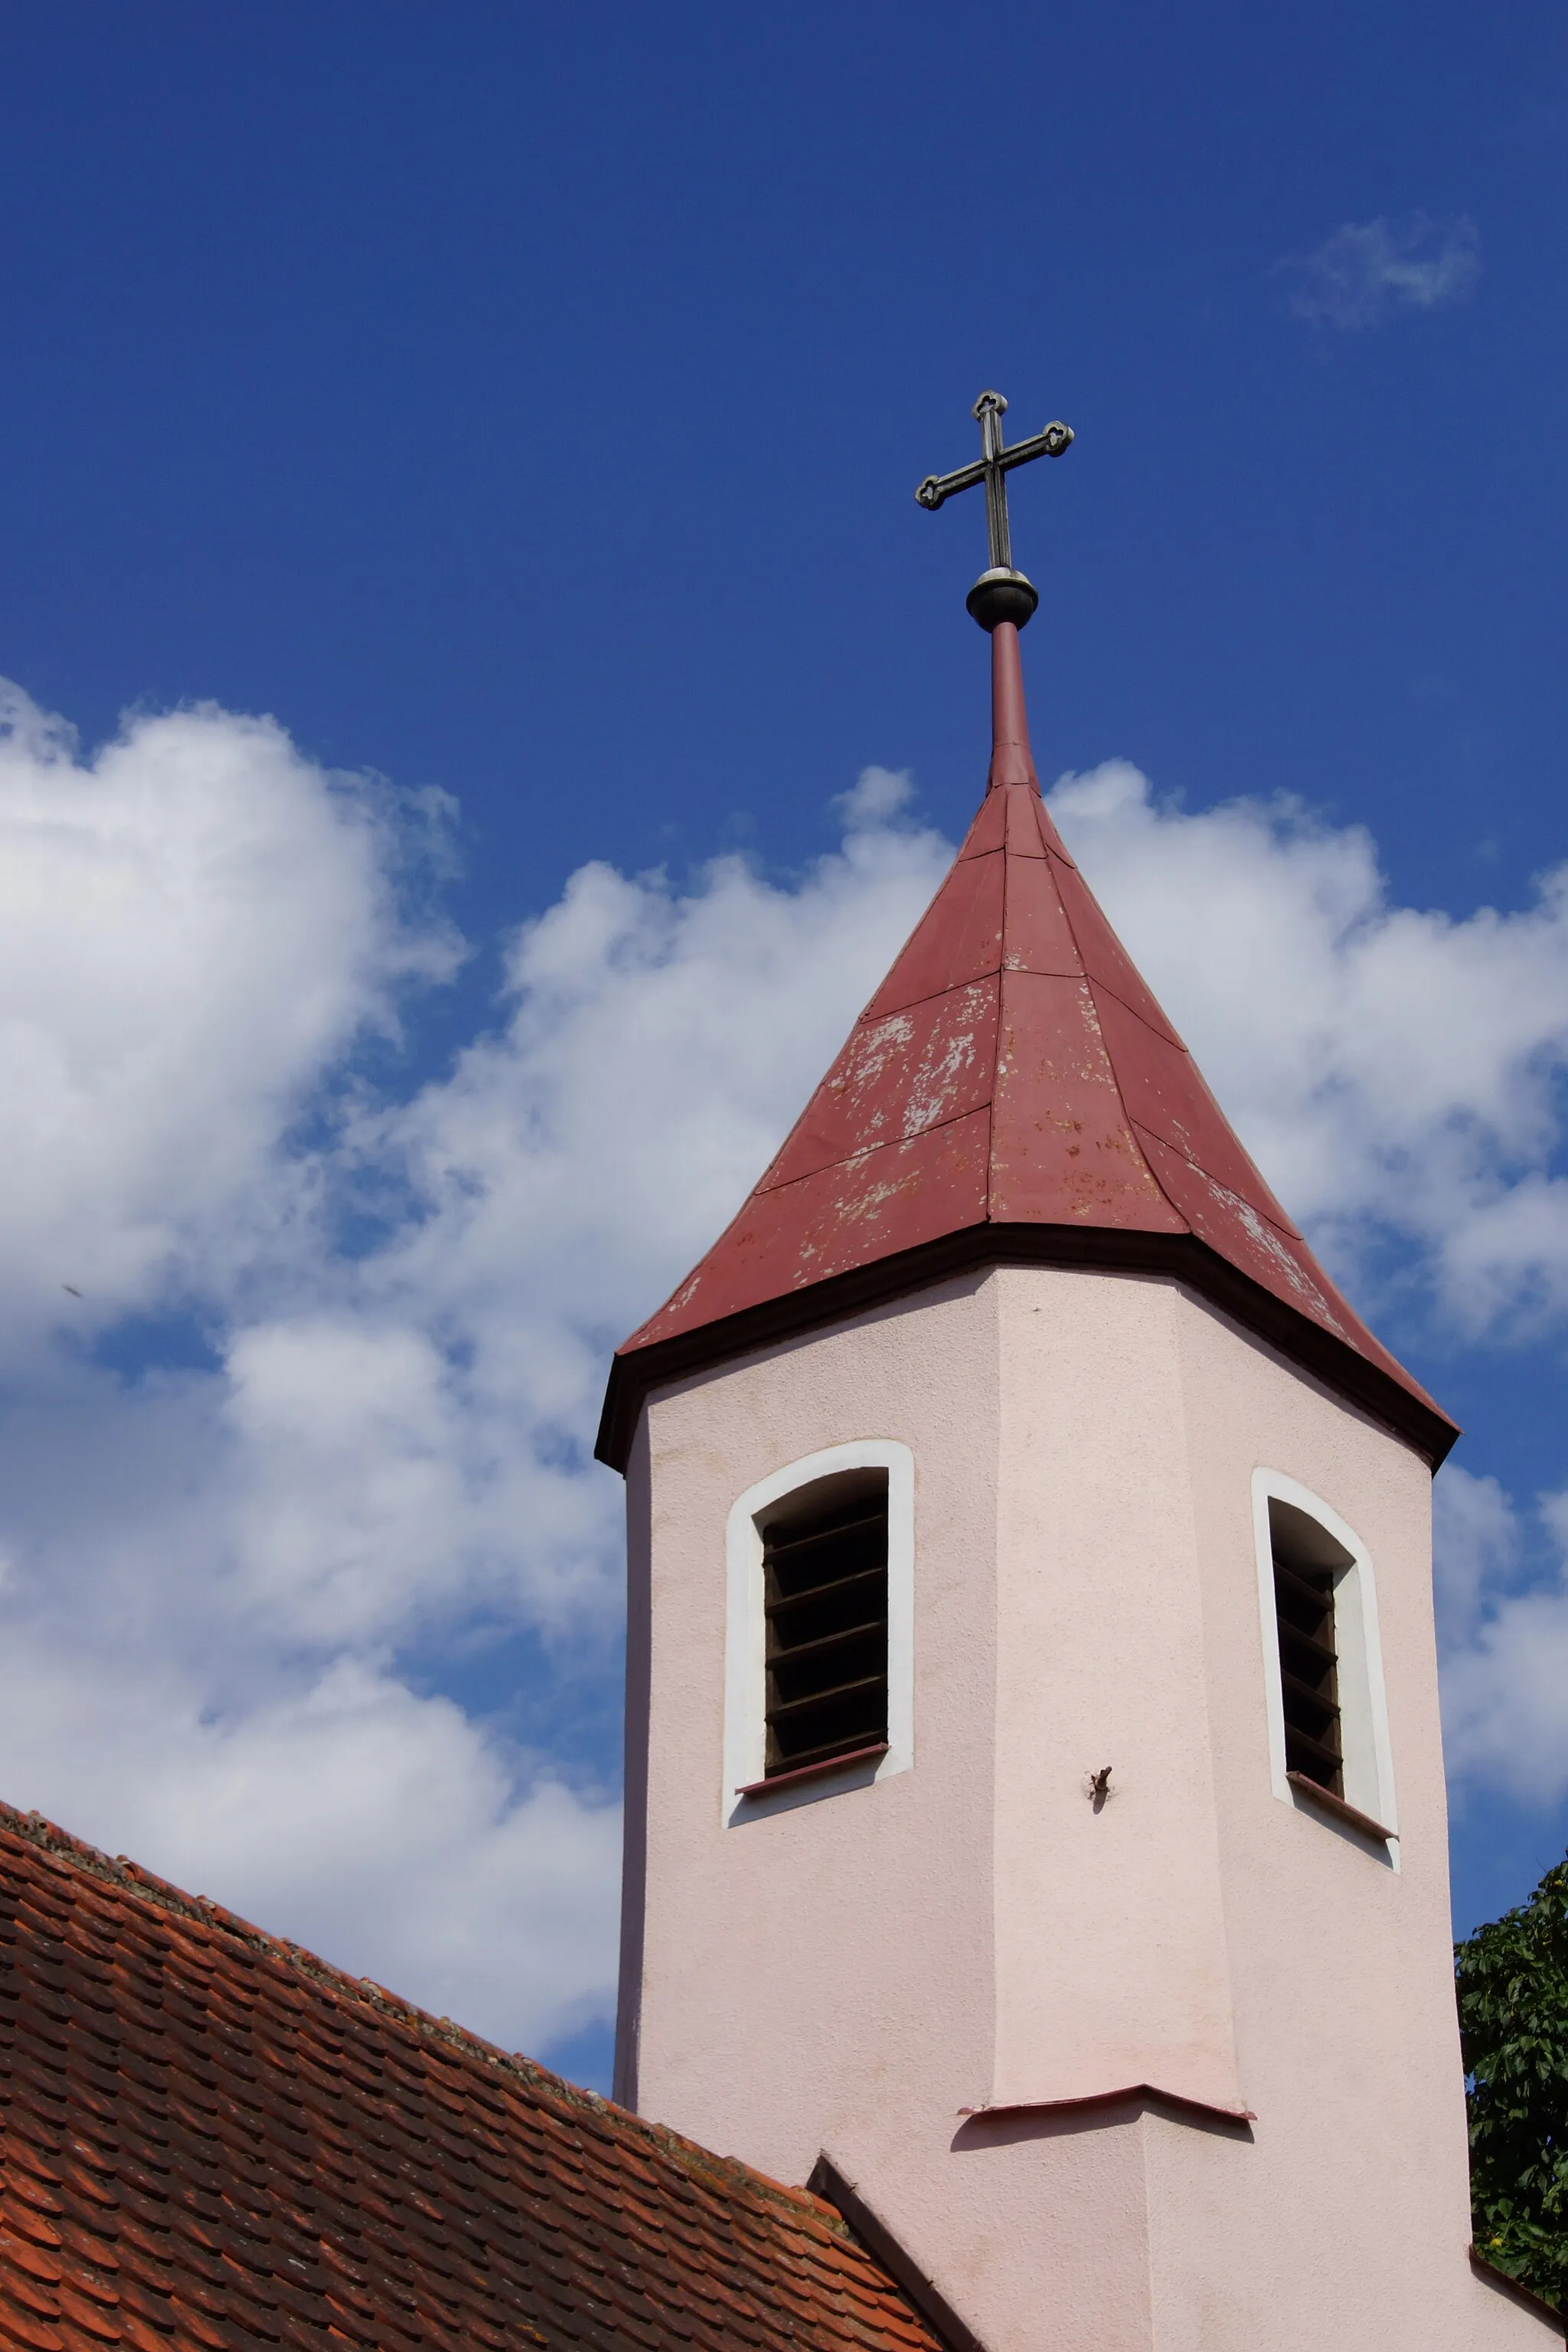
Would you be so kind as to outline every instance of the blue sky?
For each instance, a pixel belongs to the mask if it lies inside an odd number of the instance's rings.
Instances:
[[[913,484],[971,456],[976,392],[1002,388],[1015,436],[1066,417],[1075,449],[1014,481],[1014,549],[1043,593],[1026,654],[1041,772],[1099,779],[1068,792],[1090,873],[1268,1171],[1389,1339],[1468,1426],[1448,1531],[1458,1924],[1516,1900],[1568,1840],[1568,1711],[1528,1678],[1560,1661],[1568,1462],[1560,1178],[1568,971],[1546,876],[1568,855],[1562,800],[1567,64],[1560,10],[1390,6],[977,12],[946,7],[147,6],[110,13],[68,1],[5,17],[0,225],[9,327],[0,387],[0,670],[29,698],[9,737],[13,1043],[0,1067],[27,1204],[12,1247],[1,1602],[29,1691],[0,1748],[6,1792],[582,2072],[601,2070],[617,1674],[612,1482],[583,1464],[605,1344],[641,1318],[744,1189],[928,890],[984,780],[984,648],[961,605],[983,551],[973,499],[921,514]],[[389,1795],[410,1758],[472,1836],[439,1893],[439,1815]],[[737,1049],[725,1009],[752,999],[776,1025],[764,1069]],[[494,1952],[521,1934],[542,1955],[515,2000]]]

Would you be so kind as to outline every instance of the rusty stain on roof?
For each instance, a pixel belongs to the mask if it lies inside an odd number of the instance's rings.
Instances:
[[[0,2342],[30,2352],[246,2352],[258,2344],[384,2352],[681,2347],[701,2352],[939,2352],[939,2339],[830,2207],[597,2098],[123,1863],[114,1863],[39,1819],[0,1807]]]

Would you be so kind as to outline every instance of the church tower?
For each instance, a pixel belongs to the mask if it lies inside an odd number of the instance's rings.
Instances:
[[[616,2095],[655,2120],[830,2199],[921,2295],[958,2352],[1446,2352],[1547,2344],[1542,2311],[1470,2258],[1465,2112],[1450,1966],[1445,1807],[1431,1600],[1429,1482],[1457,1431],[1354,1314],[1258,1174],[1090,893],[1044,807],[1027,740],[1017,635],[1037,601],[1006,545],[1005,470],[1068,445],[1063,426],[1006,449],[996,395],[983,396],[981,462],[921,488],[923,505],[984,481],[993,557],[969,604],[991,641],[994,742],[986,793],[952,871],[769,1170],[705,1259],[615,1358],[599,1451],[628,1478],[629,1600],[626,1872]]]

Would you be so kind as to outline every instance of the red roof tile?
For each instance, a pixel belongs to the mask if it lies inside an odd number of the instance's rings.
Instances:
[[[600,1454],[623,1467],[642,1396],[653,1383],[973,1265],[1017,1257],[1172,1270],[1188,1279],[1441,1459],[1457,1430],[1348,1305],[1258,1171],[1084,882],[1043,804],[1028,751],[1015,628],[993,635],[994,745],[989,789],[948,877],[777,1154],[732,1223],[669,1298],[618,1350],[600,1433]]]
[[[760,2352],[935,2352],[940,2339],[830,2208],[619,2109],[123,1863],[113,1863],[39,1819],[0,1807],[0,2342],[38,2352],[177,2352],[255,2347],[755,2347]]]

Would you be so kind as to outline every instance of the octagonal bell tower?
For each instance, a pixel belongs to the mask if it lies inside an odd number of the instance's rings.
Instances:
[[[1259,1175],[1089,890],[1044,808],[1027,740],[1017,635],[1036,599],[1006,547],[1005,471],[1071,440],[1061,426],[1008,451],[989,394],[980,465],[921,487],[922,504],[984,481],[994,557],[969,604],[991,638],[993,747],[986,793],[951,873],[768,1171],[706,1258],[615,1358],[599,1444],[628,1487],[627,1814],[617,2096],[701,2142],[829,2197],[917,2292],[956,2352],[1457,2352],[1544,2346],[1561,2328],[1470,2255],[1464,2101],[1450,1970],[1445,1809],[1431,1601],[1429,1485],[1456,1429],[1354,1314]]]

